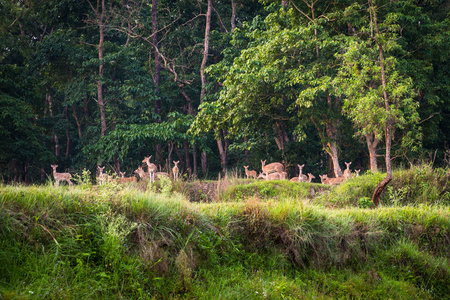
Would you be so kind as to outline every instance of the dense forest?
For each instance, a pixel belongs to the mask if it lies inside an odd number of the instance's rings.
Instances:
[[[375,172],[390,171],[390,164],[408,166],[424,160],[439,166],[450,164],[449,29],[449,2],[441,0],[388,0],[346,1],[293,0],[273,1],[232,0],[228,1],[114,0],[46,0],[0,0],[0,170],[2,182],[44,182],[51,173],[51,165],[57,163],[59,171],[80,172],[84,169],[96,170],[96,166],[105,165],[109,173],[123,171],[129,174],[141,165],[144,157],[152,155],[152,161],[167,171],[179,160],[181,173],[204,178],[213,178],[229,170],[244,171],[243,165],[259,171],[262,160],[283,162],[292,177],[297,173],[296,164],[305,164],[305,172],[342,175],[345,162],[352,162],[352,168]]]

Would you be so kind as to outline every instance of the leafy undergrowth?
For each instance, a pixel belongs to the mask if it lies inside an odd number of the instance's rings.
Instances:
[[[303,184],[255,182],[246,185],[241,198],[237,196],[241,185],[231,185],[222,190],[222,200],[190,202],[180,193],[172,193],[167,182],[148,188],[121,187],[116,185],[63,187],[43,186],[0,186],[0,292],[3,299],[169,299],[178,298],[201,299],[325,299],[347,298],[368,299],[445,299],[450,293],[450,208],[445,205],[426,205],[402,206],[401,202],[375,209],[362,209],[358,207],[330,208],[316,200],[339,190],[331,187],[329,193],[314,198],[310,192],[311,185]],[[276,188],[286,190],[279,194],[259,193],[265,185],[271,191]]]
[[[428,165],[417,167],[413,167],[406,170],[398,170],[394,171],[392,180],[388,185],[382,195],[381,204],[387,206],[396,206],[426,204],[427,205],[450,205],[450,169],[432,168]],[[338,207],[355,206],[366,207],[370,206],[370,202],[363,201],[371,198],[376,186],[384,178],[385,174],[373,174],[369,173],[365,175],[350,179],[335,187],[331,188],[329,193],[323,193],[313,201],[329,207]]]

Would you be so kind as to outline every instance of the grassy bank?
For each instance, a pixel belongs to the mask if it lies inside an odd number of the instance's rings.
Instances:
[[[331,196],[361,191],[343,187],[333,188],[302,184],[292,187],[286,182],[241,184],[237,182],[224,188],[216,185],[220,197],[212,201],[187,201],[185,196],[164,186],[146,190],[132,187],[79,185],[72,188],[47,186],[0,186],[0,291],[3,299],[119,299],[165,299],[172,298],[217,299],[332,299],[340,298],[445,299],[450,293],[450,209],[445,200],[426,201],[416,196],[412,206],[403,201],[386,202],[378,209],[359,208],[357,199],[365,196],[358,194],[340,204]],[[420,190],[413,181],[411,191]],[[186,186],[175,186],[179,190],[189,190]],[[311,189],[323,188],[321,192],[312,193]],[[442,193],[443,184],[435,192]],[[419,188],[424,191],[426,181]],[[272,193],[277,188],[281,193]]]

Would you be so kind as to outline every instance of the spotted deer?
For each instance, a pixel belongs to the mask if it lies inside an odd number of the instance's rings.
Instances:
[[[347,167],[344,171],[343,176],[345,180],[350,179],[352,177],[351,172],[351,170],[349,168],[352,163],[352,162],[347,163],[346,161],[345,163]]]
[[[70,179],[72,178],[71,174],[69,173],[58,173],[55,169],[59,166],[57,165],[51,165],[51,166],[53,170],[53,176],[55,180],[55,186],[59,186],[60,181],[66,181],[71,187],[73,184]]]
[[[261,172],[258,177],[259,178],[257,179],[262,178],[266,180],[280,180],[282,179],[282,175],[281,174],[277,172],[268,174],[266,175],[262,172]]]
[[[179,168],[178,165],[179,161],[174,161],[172,162],[176,165],[172,168],[172,171],[174,178],[175,181],[178,181],[179,172]]]
[[[263,173],[268,174],[272,173],[277,172],[279,173],[284,172],[284,165],[278,162],[271,163],[267,165],[266,164],[266,160],[261,160],[262,165],[262,169]]]
[[[150,176],[150,182],[154,182],[155,180],[155,174],[157,171],[157,166],[154,164],[150,162],[150,160],[152,156],[148,157],[144,157],[144,160],[142,162],[147,164],[148,168],[148,172]]]
[[[118,182],[120,183],[124,183],[137,182],[137,178],[133,176],[129,177],[125,177],[125,172],[118,172],[120,173],[120,177],[118,178]]]
[[[245,172],[247,179],[250,177],[254,177],[252,178],[257,179],[257,172],[253,170],[248,171],[250,170],[248,170],[249,166],[244,166]]]

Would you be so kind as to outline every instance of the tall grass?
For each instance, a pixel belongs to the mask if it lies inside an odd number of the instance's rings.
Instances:
[[[365,186],[359,190],[350,188],[361,180],[365,182],[377,181],[376,175],[366,175],[347,182],[348,187],[323,187],[317,184],[298,184],[286,182],[250,182],[237,178],[218,185],[220,197],[210,201],[189,202],[181,193],[169,191],[160,185],[155,187],[90,186],[0,186],[0,293],[4,299],[26,298],[139,299],[167,299],[174,298],[219,299],[348,298],[442,299],[450,294],[450,209],[445,201],[422,201],[424,188],[422,180],[434,180],[439,187],[434,193],[445,191],[445,172],[424,170],[422,176],[406,172],[397,176],[400,182],[408,183],[418,202],[410,206],[411,198],[374,209],[359,209],[357,199],[365,195]],[[184,182],[174,184],[173,190],[193,184]]]

